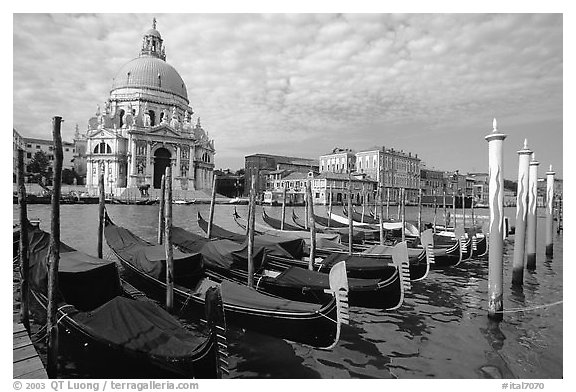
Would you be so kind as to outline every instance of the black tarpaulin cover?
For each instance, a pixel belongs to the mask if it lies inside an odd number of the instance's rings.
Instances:
[[[153,245],[138,237],[128,230],[124,228],[111,224],[106,224],[104,232],[108,245],[125,260],[141,271],[157,279],[164,279],[165,275],[165,266],[166,254],[164,245]],[[179,279],[197,273],[202,265],[202,256],[196,253],[184,253],[178,250],[174,250],[173,254],[174,266],[174,275]]]
[[[121,294],[121,290],[119,277],[115,262],[101,259],[85,254],[61,243],[60,248],[60,254],[58,280],[58,285],[60,296],[65,302],[73,305],[81,311],[94,309],[117,295]],[[29,244],[30,282],[31,288],[47,295],[48,260],[49,244],[49,234],[36,227],[30,225],[28,231]]]
[[[242,236],[243,241],[240,243],[227,239],[209,240],[194,233],[189,232],[181,228],[173,227],[173,243],[180,248],[188,252],[197,252],[202,254],[204,263],[208,267],[223,269],[228,270],[235,268],[246,269],[248,262],[248,245],[246,236]],[[290,258],[294,255],[303,255],[304,241],[301,239],[281,239],[276,237],[264,235],[260,235],[254,238],[254,265],[256,269],[260,268],[264,255],[272,255]]]
[[[192,335],[173,317],[153,303],[148,301],[136,301],[121,297],[117,297],[91,312],[82,312],[72,317],[82,324],[92,335],[131,350],[163,357],[189,357],[206,338]]]
[[[329,275],[324,273],[317,272],[297,267],[291,267],[284,271],[276,278],[275,283],[282,286],[293,287],[306,287],[314,289],[329,289]],[[362,279],[348,278],[348,282],[350,290],[372,290],[376,288],[379,281],[379,279]]]
[[[393,264],[391,259],[369,258],[356,255],[350,255],[343,253],[333,253],[323,259],[322,263],[323,267],[330,268],[341,261],[345,261],[347,269],[364,270],[380,270],[384,268],[389,268],[393,271],[397,267]]]
[[[283,311],[307,313],[319,311],[323,305],[295,301],[268,295],[264,295],[252,288],[225,280],[221,284],[221,289],[223,301],[227,304],[250,308]]]

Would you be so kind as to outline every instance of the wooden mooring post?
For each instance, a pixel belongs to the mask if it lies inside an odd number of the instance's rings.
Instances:
[[[98,184],[99,194],[98,222],[97,253],[98,258],[103,259],[103,231],[104,227],[105,205],[105,199],[104,176],[103,170],[101,167]]]
[[[547,206],[546,217],[546,248],[545,252],[547,256],[553,256],[553,211],[554,189],[554,179],[555,173],[552,169],[552,165],[550,165],[549,170],[546,174],[547,176],[547,185],[546,202]]]
[[[400,191],[400,201],[399,206],[401,206],[402,214],[402,226],[401,230],[402,236],[402,241],[406,241],[405,235],[406,227],[405,206],[405,188],[401,188]]]
[[[349,237],[348,246],[348,253],[351,255],[353,252],[353,231],[352,208],[352,178],[350,174],[349,176],[348,193],[348,198],[347,202],[348,206],[348,233]]]
[[[489,206],[490,210],[489,249],[488,294],[488,318],[495,320],[502,320],[503,316],[503,232],[503,152],[503,142],[508,135],[498,132],[496,119],[493,120],[493,131],[484,138],[488,141],[489,157]]]
[[[47,331],[48,335],[47,354],[47,373],[50,378],[56,378],[58,373],[58,336],[57,313],[58,276],[60,253],[60,207],[61,183],[63,156],[61,133],[61,117],[56,116],[52,118],[53,130],[54,155],[53,178],[51,224],[51,228],[49,244],[48,298],[47,313]]]
[[[286,198],[287,190],[286,186],[285,186],[282,193],[283,195],[282,203],[281,222],[280,230],[284,230],[285,223],[286,217]]]
[[[560,195],[557,200],[557,233],[558,235],[562,229],[563,231],[563,200],[561,195]]]
[[[332,184],[330,184],[329,192],[329,198],[328,217],[328,226],[326,227],[330,228],[331,222],[331,217],[333,201],[332,196]]]
[[[158,221],[158,236],[157,240],[158,244],[162,244],[163,242],[165,227],[165,203],[166,181],[166,176],[167,175],[163,174],[161,180],[161,184],[159,204]]]
[[[389,216],[390,198],[390,188],[387,187],[386,190],[386,219],[389,220]]]
[[[436,195],[434,195],[434,210],[433,227],[433,234],[437,233],[436,232],[437,216],[437,204]]]
[[[447,213],[446,196],[446,189],[444,185],[443,192],[443,207],[445,222],[445,230],[449,229],[448,228],[449,222]]]
[[[311,184],[311,180],[308,180],[307,192],[309,225],[310,231],[310,257],[308,265],[308,270],[313,270],[316,252],[316,229],[314,215],[313,202]]]
[[[529,168],[530,158],[532,151],[528,149],[527,141],[525,138],[523,148],[518,151],[518,174],[517,193],[516,212],[515,233],[514,248],[512,282],[513,285],[523,285],[523,277],[525,254],[526,226],[528,198],[529,174]]]
[[[529,183],[528,204],[527,227],[527,235],[526,239],[527,243],[527,259],[526,268],[529,270],[536,270],[536,256],[537,224],[537,193],[538,167],[539,163],[535,158],[535,153],[532,151],[532,158],[529,165]]]
[[[466,194],[465,189],[462,193],[462,219],[464,232],[466,229],[466,211],[465,206]]]
[[[419,188],[418,197],[418,230],[420,234],[423,230],[422,229],[422,190],[423,189]]]
[[[402,202],[402,188],[398,188],[398,198],[397,196],[398,204],[397,215],[397,219],[399,222],[401,218]]]
[[[27,331],[30,331],[29,310],[29,269],[28,246],[28,220],[27,215],[26,192],[24,177],[25,173],[24,166],[24,149],[18,149],[18,170],[17,174],[18,188],[19,220],[20,229],[19,238],[20,279],[20,294],[21,298],[20,319]]]
[[[215,204],[216,191],[217,175],[213,175],[213,181],[211,197],[211,202],[210,207],[209,218],[207,234],[207,238],[211,238],[214,214]]]
[[[255,177],[256,176],[252,175],[251,187],[250,191],[249,202],[249,213],[247,225],[248,233],[248,257],[247,280],[247,284],[249,288],[254,286],[253,278],[254,280],[254,233],[256,202]]]
[[[378,191],[379,211],[379,229],[380,245],[384,245],[385,240],[385,236],[383,224],[384,224],[383,211],[383,189],[382,185],[379,185]]]
[[[174,271],[173,252],[172,239],[172,168],[170,163],[166,168],[165,175],[165,213],[164,236],[166,259],[166,308],[168,312],[173,313]]]

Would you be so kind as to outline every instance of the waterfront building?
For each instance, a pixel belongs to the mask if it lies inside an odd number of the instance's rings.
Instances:
[[[74,139],[73,138],[75,149],[74,147],[73,162],[74,170],[80,179],[79,184],[84,185],[86,184],[87,164],[87,139],[85,134],[80,134],[78,124],[76,124]]]
[[[331,173],[326,171],[321,173],[307,172],[309,173],[292,173],[286,177],[274,180],[271,185],[271,188],[264,192],[264,202],[277,205],[282,204],[282,199],[284,188],[286,188],[287,196],[287,204],[304,204],[306,187],[306,182],[310,179],[313,202],[315,204],[328,205],[330,200],[330,192],[332,192],[332,203],[335,205],[347,203],[348,198],[350,179],[352,182],[352,200],[354,204],[370,203],[374,203],[375,195],[378,183],[362,174]]]
[[[189,103],[186,85],[174,67],[167,63],[163,40],[154,20],[152,28],[144,33],[139,56],[122,66],[113,79],[110,94],[103,107],[97,106],[94,117],[89,119],[86,134],[86,185],[91,193],[97,192],[99,173],[104,173],[106,188],[116,195],[120,195],[128,188],[135,188],[148,185],[153,189],[159,189],[167,166],[172,165],[173,180],[172,186],[182,198],[188,197],[185,192],[212,188],[215,149],[214,141],[202,127],[199,116],[193,125],[193,110]]]
[[[420,182],[423,196],[442,196],[444,191],[445,186],[444,175],[444,171],[429,168],[425,167],[420,167]]]
[[[355,171],[356,155],[354,151],[349,149],[334,148],[331,153],[321,155],[319,159],[320,173],[326,172],[337,173],[350,173]]]
[[[489,206],[489,173],[479,172],[480,173],[473,172],[475,173],[468,173],[468,177],[474,178],[473,189],[474,187],[474,199],[475,203],[481,206]]]
[[[41,151],[45,153],[49,160],[53,163],[54,159],[54,147],[52,139],[44,139],[23,137],[24,149],[25,150],[24,159],[25,166],[28,166],[34,157],[35,153]],[[74,170],[74,161],[75,145],[71,142],[62,141],[63,158],[62,169]]]
[[[288,176],[292,173],[307,173],[311,171],[318,174],[319,169],[317,160],[312,159],[283,156],[257,153],[251,155],[245,156],[245,186],[244,191],[246,196],[251,188],[251,178],[254,174],[256,181],[256,192],[260,194],[271,187],[270,179],[276,177]]]
[[[398,201],[401,187],[405,189],[406,201],[411,203],[417,202],[420,185],[420,160],[417,154],[407,153],[402,150],[398,150],[382,146],[367,150],[360,151],[356,153],[356,171],[367,175],[367,177],[380,183],[381,181],[384,188],[390,188],[390,195],[391,201]],[[381,178],[378,174],[382,172]]]

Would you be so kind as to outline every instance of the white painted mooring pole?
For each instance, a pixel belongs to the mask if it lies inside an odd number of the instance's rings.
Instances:
[[[497,122],[494,118],[493,125],[493,131],[484,138],[488,141],[489,155],[489,199],[490,219],[488,289],[488,318],[496,320],[502,320],[503,316],[502,312],[503,308],[503,199],[503,142],[508,135],[499,132],[497,128]]]
[[[550,165],[549,170],[546,174],[547,174],[547,186],[546,201],[547,205],[546,224],[546,256],[553,256],[553,211],[554,189],[554,179],[555,173],[552,169],[552,165]]]
[[[529,165],[532,152],[527,146],[527,141],[525,138],[523,149],[518,151],[519,159],[517,193],[517,203],[515,236],[513,265],[512,284],[519,285],[523,285],[523,273],[525,256],[526,226],[528,199],[529,173]]]
[[[529,166],[529,187],[528,204],[527,227],[527,261],[526,268],[530,270],[536,269],[536,248],[537,226],[537,191],[538,169],[539,162],[535,158],[535,154],[533,151],[532,156]]]

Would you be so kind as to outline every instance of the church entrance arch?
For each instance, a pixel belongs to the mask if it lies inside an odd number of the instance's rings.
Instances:
[[[160,189],[161,185],[162,175],[164,175],[167,166],[170,165],[171,159],[171,154],[169,150],[165,148],[158,148],[154,154],[154,179],[153,183],[154,189]]]

